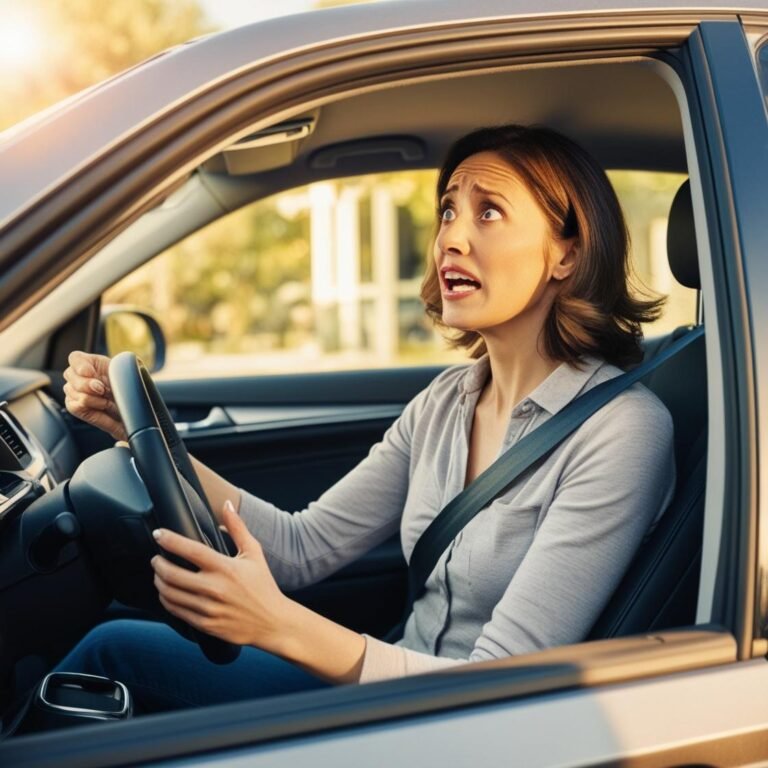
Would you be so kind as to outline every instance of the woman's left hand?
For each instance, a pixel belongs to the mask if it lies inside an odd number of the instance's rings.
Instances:
[[[287,599],[279,590],[268,567],[260,544],[250,533],[230,502],[226,502],[221,519],[239,550],[235,558],[223,555],[200,543],[165,529],[159,529],[153,533],[161,548],[180,557],[199,568],[197,572],[188,570],[157,554],[151,561],[155,573],[154,582],[158,590],[160,602],[170,613],[199,630],[238,645],[254,645],[269,651],[279,643],[280,618]]]

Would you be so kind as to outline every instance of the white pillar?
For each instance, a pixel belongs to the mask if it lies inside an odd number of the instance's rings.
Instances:
[[[311,291],[316,339],[323,351],[335,349],[337,345],[336,290],[335,235],[335,222],[336,186],[331,182],[322,182],[311,185],[309,189],[310,209],[310,255]]]
[[[384,185],[374,186],[371,195],[371,246],[373,273],[373,280],[376,288],[375,311],[375,348],[377,361],[384,363],[392,361],[396,356],[398,349],[398,295],[397,291],[399,266],[398,261],[397,239],[398,235],[396,209],[389,187]]]
[[[310,209],[310,238],[312,303],[314,307],[326,307],[335,301],[335,286],[336,278],[334,258],[334,207],[336,200],[336,193],[333,183],[322,182],[311,185],[309,189]]]
[[[341,348],[347,350],[359,350],[362,345],[362,337],[360,295],[360,246],[359,215],[359,191],[353,187],[344,187],[338,198],[336,209],[336,254],[337,295],[339,304],[339,336]]]

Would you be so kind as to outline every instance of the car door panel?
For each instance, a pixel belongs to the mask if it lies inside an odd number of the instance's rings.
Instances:
[[[269,501],[289,513],[306,507],[364,458],[405,406],[437,374],[439,367],[326,373],[157,382],[190,452],[236,486]],[[381,635],[400,618],[407,574],[398,535],[324,581],[293,593],[301,602],[355,629]]]
[[[420,366],[409,368],[387,368],[362,370],[217,378],[213,370],[210,377],[168,380],[158,380],[158,387],[166,402],[179,406],[199,406],[220,404],[237,405],[377,404],[388,403],[405,403],[428,384],[443,368],[439,366]]]
[[[476,765],[478,754],[492,756],[494,763],[531,766],[613,766],[710,765],[715,754],[717,765],[742,765],[765,758],[765,724],[761,716],[761,695],[768,672],[765,660],[735,665],[735,638],[721,629],[693,629],[650,636],[604,640],[474,665],[474,675],[466,667],[358,686],[338,686],[324,690],[175,713],[89,729],[87,741],[73,728],[48,734],[46,746],[13,740],[1,747],[5,764],[82,766],[95,751],[109,756],[98,765],[151,763],[217,766],[246,765],[335,766],[382,765],[381,756],[404,765]],[[40,760],[49,754],[55,755],[55,763]]]
[[[304,508],[349,471],[364,458],[373,444],[379,440],[393,419],[345,421],[343,410],[339,422],[250,430],[211,435],[196,435],[184,438],[191,453],[237,486],[271,502],[288,513]],[[405,586],[405,568],[399,537],[395,537],[321,583],[300,590],[292,595],[309,607],[353,629],[379,634],[396,623],[401,611]],[[376,606],[370,598],[374,593],[377,597]]]

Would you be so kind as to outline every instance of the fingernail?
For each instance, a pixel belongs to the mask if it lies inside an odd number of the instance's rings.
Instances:
[[[103,384],[97,380],[91,381],[91,389],[98,394],[103,395],[105,392],[105,388]]]
[[[155,529],[151,532],[155,540],[160,540],[162,536],[163,532],[162,529]]]
[[[227,510],[233,513],[235,512],[234,506],[230,500],[226,500],[224,505]]]

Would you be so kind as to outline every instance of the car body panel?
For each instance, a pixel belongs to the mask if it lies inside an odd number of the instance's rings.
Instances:
[[[656,636],[604,640],[425,675],[225,705],[130,722],[47,735],[45,741],[23,738],[0,747],[0,755],[17,765],[71,767],[92,765],[115,766],[183,756],[185,762],[198,752],[202,761],[218,759],[209,752],[242,745],[252,754],[290,752],[301,764],[312,759],[316,744],[324,745],[345,766],[344,759],[388,760],[394,753],[407,765],[423,764],[426,755],[420,749],[412,760],[396,746],[398,730],[411,722],[411,732],[429,736],[424,748],[453,765],[476,765],[477,755],[469,755],[473,742],[462,728],[465,746],[454,754],[462,758],[453,762],[441,751],[448,731],[489,712],[497,715],[499,725],[477,743],[475,751],[496,758],[509,754],[509,742],[552,741],[552,728],[570,733],[572,719],[563,719],[562,702],[572,702],[590,724],[583,746],[594,751],[592,759],[573,764],[598,765],[606,747],[618,751],[615,728],[652,742],[656,731],[646,727],[644,718],[628,716],[642,700],[656,702],[648,724],[665,720],[663,734],[676,733],[672,746],[697,742],[690,735],[711,736],[712,719],[723,724],[726,737],[732,734],[728,719],[722,720],[716,711],[705,719],[701,729],[696,718],[673,718],[681,704],[697,700],[712,708],[710,698],[696,699],[719,685],[721,690],[740,689],[748,679],[748,669],[761,679],[768,667],[764,660],[734,665],[735,643],[728,633],[712,629],[662,633]],[[754,703],[759,693],[742,696],[748,715],[736,715],[749,731],[764,732],[765,715]],[[606,694],[616,701],[616,720],[628,720],[622,728],[596,715]],[[359,742],[378,733],[377,745],[387,743],[388,749],[369,752]],[[550,706],[558,712],[547,731],[539,726]],[[553,758],[562,753],[563,745],[550,745],[555,749],[542,764],[559,765]],[[670,745],[666,738],[655,745],[663,753]],[[586,680],[601,684],[578,691]],[[652,670],[660,674],[654,679],[641,679]],[[109,750],[121,735],[120,751]],[[239,755],[233,751],[223,753],[226,761]],[[531,713],[538,727],[531,731]],[[727,695],[721,706],[731,706]]]
[[[756,306],[748,291],[750,276],[744,267],[747,254],[755,255],[768,235],[764,217],[756,213],[752,175],[765,165],[764,137],[768,124],[747,41],[740,27],[718,23],[701,25],[700,35],[693,38],[692,51],[704,113],[701,129],[713,149],[709,156],[711,179],[702,179],[709,206],[719,210],[718,220],[711,220],[712,266],[716,270],[714,300],[723,313],[719,314],[721,355],[734,362],[721,368],[725,389],[724,434],[717,438],[725,442],[726,479],[725,504],[742,510],[742,514],[726,521],[725,533],[732,547],[740,554],[740,568],[734,569],[726,556],[721,559],[713,601],[713,616],[722,621],[733,619],[741,626],[740,653],[742,658],[751,656],[755,607],[754,582],[758,517],[756,480],[760,449],[759,435],[755,433],[758,392],[754,383],[755,325],[750,320],[750,307]],[[725,602],[739,612],[739,618],[726,616]],[[737,209],[737,196],[749,197],[751,202]],[[738,609],[733,605],[734,592],[740,596]],[[734,88],[732,97],[726,92]]]
[[[732,199],[728,201],[732,224],[738,233],[741,258],[732,260],[741,266],[741,273],[733,276],[740,281],[739,293],[743,296],[741,305],[734,307],[745,327],[740,340],[746,348],[741,354],[747,364],[741,369],[750,374],[743,383],[744,397],[749,403],[741,424],[741,433],[745,443],[743,452],[754,451],[749,467],[756,511],[752,529],[744,534],[743,557],[748,559],[747,567],[752,574],[764,574],[768,566],[768,499],[757,490],[768,486],[768,414],[758,401],[768,390],[768,316],[762,288],[768,278],[765,249],[768,239],[768,222],[765,215],[764,186],[760,181],[768,171],[768,155],[765,136],[768,129],[768,120],[757,75],[748,65],[748,53],[740,61],[730,58],[727,65],[712,68],[713,86],[726,156],[727,172],[731,180]],[[768,627],[768,584],[764,578],[758,581],[758,594],[745,590],[746,611],[756,608],[750,638]],[[729,44],[724,30],[717,30],[720,39],[715,39],[714,30],[704,29],[704,41],[711,55],[721,55]],[[734,37],[735,29],[727,31]]]
[[[758,680],[768,685],[768,662],[761,660],[747,664],[629,684],[610,686],[594,691],[562,692],[514,704],[499,704],[442,715],[409,720],[396,729],[377,724],[337,733],[334,738],[318,735],[186,761],[185,765],[209,768],[259,766],[274,768],[341,768],[437,765],[468,766],[488,761],[535,768],[549,766],[621,765],[642,766],[709,764],[715,754],[720,765],[757,764],[765,758],[768,735]],[[165,760],[154,765],[173,765]]]

